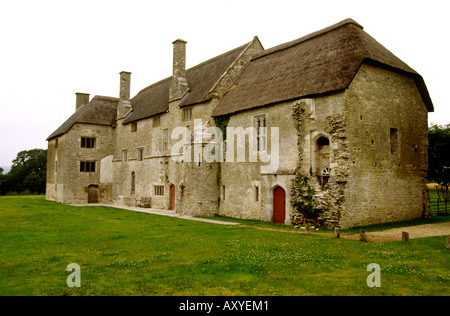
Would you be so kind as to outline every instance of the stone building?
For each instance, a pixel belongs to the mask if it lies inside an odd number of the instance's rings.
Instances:
[[[145,88],[131,99],[130,92],[130,72],[121,72],[119,98],[96,96],[89,100],[89,95],[77,93],[76,112],[48,138],[47,199],[68,203],[105,202],[120,205],[138,205],[145,199],[154,208],[169,209],[179,213],[194,215],[219,215],[279,222],[289,224],[296,215],[291,206],[290,192],[293,178],[299,173],[307,175],[316,193],[314,197],[324,210],[321,220],[325,225],[347,227],[420,218],[429,212],[426,184],[427,165],[427,113],[433,110],[433,105],[422,77],[366,33],[360,25],[350,18],[339,23],[296,40],[265,50],[257,37],[250,42],[189,69],[185,68],[186,42],[182,40],[173,41],[173,75]]]

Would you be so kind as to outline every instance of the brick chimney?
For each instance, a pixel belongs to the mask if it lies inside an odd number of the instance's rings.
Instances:
[[[120,71],[120,82],[119,103],[117,109],[117,119],[123,119],[131,110],[132,109],[130,99],[130,90],[131,72],[122,71],[121,73]]]
[[[89,103],[89,98],[90,94],[82,93],[77,92],[76,95],[76,111],[82,106],[88,103]]]
[[[187,42],[181,39],[178,39],[173,42],[173,76],[171,85],[170,90],[169,101],[179,100],[185,95],[189,88],[186,77],[186,46]]]

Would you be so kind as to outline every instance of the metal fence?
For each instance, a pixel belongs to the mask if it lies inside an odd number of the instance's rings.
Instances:
[[[431,197],[430,200],[430,206],[431,212],[433,216],[439,216],[450,215],[450,204],[448,200],[438,199],[440,198],[435,197]]]

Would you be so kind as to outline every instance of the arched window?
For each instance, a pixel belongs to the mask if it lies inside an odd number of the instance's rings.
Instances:
[[[318,178],[323,187],[328,181],[330,174],[331,169],[330,168],[330,143],[328,137],[322,136],[317,139],[316,143],[315,154],[315,174]]]
[[[134,195],[135,193],[135,172],[133,171],[131,175],[131,194]]]

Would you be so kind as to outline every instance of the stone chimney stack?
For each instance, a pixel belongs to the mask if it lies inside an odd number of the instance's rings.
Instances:
[[[89,103],[89,98],[90,94],[82,93],[77,92],[76,95],[76,111],[82,106],[88,103]]]
[[[179,100],[185,95],[189,88],[186,77],[186,46],[187,42],[181,39],[178,39],[173,42],[173,76],[170,91],[169,101]]]
[[[119,103],[117,109],[117,119],[123,119],[131,110],[132,109],[130,99],[130,90],[131,76],[131,72],[122,71],[121,73],[120,71],[120,82]]]
[[[120,71],[120,99],[129,100],[130,100],[130,88],[131,76],[131,72],[122,71],[121,73]]]

